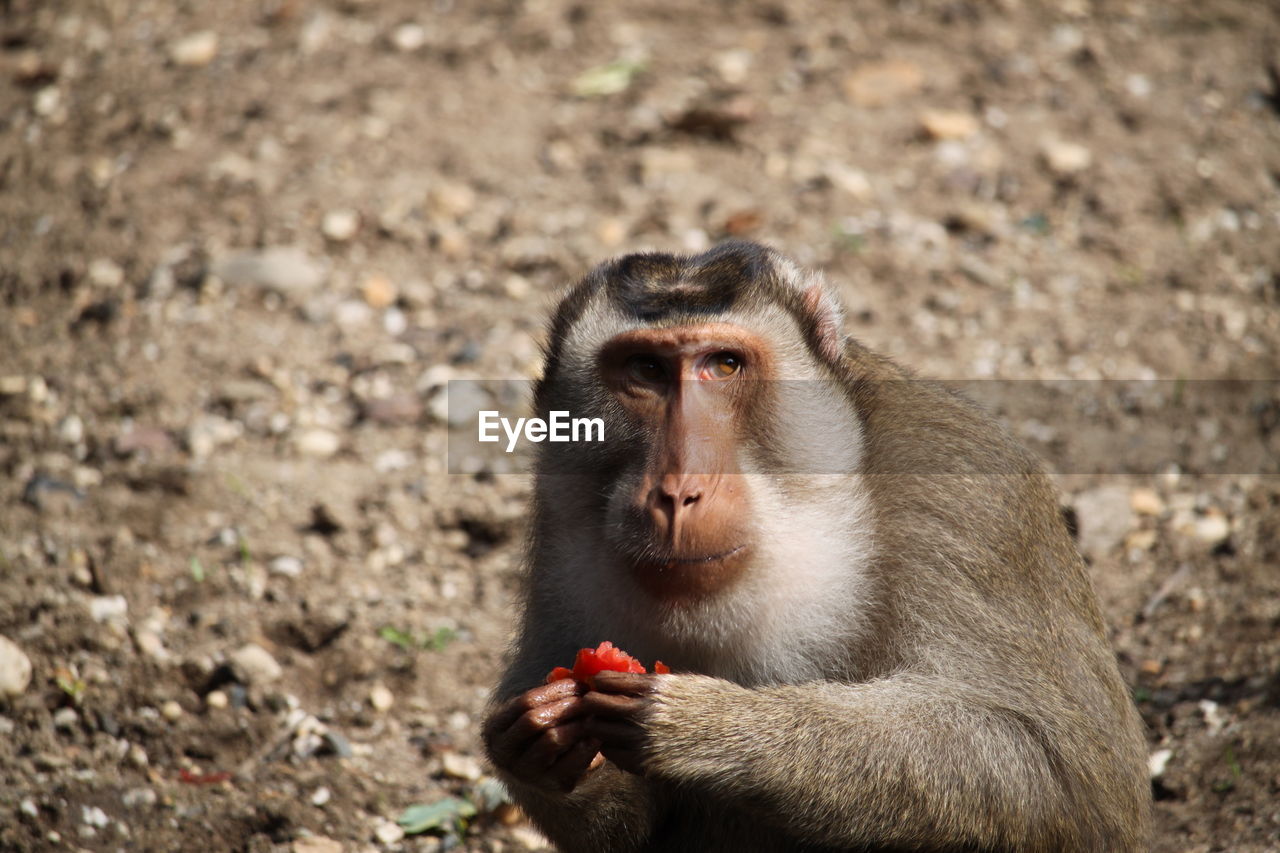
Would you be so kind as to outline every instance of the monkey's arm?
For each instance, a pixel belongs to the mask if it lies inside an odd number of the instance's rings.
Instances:
[[[941,838],[957,847],[1024,851],[1134,849],[1125,844],[1125,803],[1090,802],[1090,793],[1110,789],[1104,743],[1097,744],[1104,756],[1092,770],[1055,752],[1055,737],[1079,744],[1082,737],[1097,743],[1102,735],[1068,731],[1079,720],[1061,719],[1059,733],[1023,714],[999,707],[983,689],[958,690],[955,682],[923,676],[902,675],[863,684],[820,683],[752,689],[704,676],[660,676],[641,720],[645,736],[638,746],[645,777],[703,793],[724,804],[765,818],[797,840],[835,847],[936,845]]]

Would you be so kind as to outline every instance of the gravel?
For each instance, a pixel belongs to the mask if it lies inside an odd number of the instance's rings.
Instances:
[[[256,287],[302,297],[312,293],[323,285],[329,274],[328,264],[311,256],[302,248],[294,246],[276,246],[263,249],[235,253],[221,259],[213,265],[213,273],[230,286]]]
[[[281,666],[269,652],[259,645],[250,643],[243,646],[230,656],[229,661],[236,678],[243,684],[250,686],[262,685],[279,680],[283,673]]]
[[[20,647],[6,637],[0,635],[0,697],[15,697],[26,691],[32,676],[32,665],[30,660]]]

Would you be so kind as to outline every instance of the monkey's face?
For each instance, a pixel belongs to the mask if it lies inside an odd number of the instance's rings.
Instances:
[[[535,485],[537,517],[530,555],[540,597],[556,618],[578,626],[573,642],[584,645],[608,638],[641,656],[656,657],[687,669],[753,684],[819,675],[823,665],[816,650],[848,634],[864,591],[859,568],[870,554],[871,514],[858,478],[862,449],[860,421],[843,374],[838,306],[817,280],[761,247],[729,244],[696,259],[654,254],[629,256],[596,269],[562,302],[552,326],[545,370],[534,397],[540,416],[559,410],[604,421],[604,441],[541,444]]]
[[[628,422],[639,450],[615,484],[608,504],[608,539],[640,586],[656,598],[669,601],[701,598],[719,593],[732,585],[750,563],[754,551],[751,492],[739,464],[743,425],[765,386],[759,379],[773,374],[772,355],[763,339],[727,322],[692,326],[637,329],[615,336],[601,348],[598,360],[599,377]]]

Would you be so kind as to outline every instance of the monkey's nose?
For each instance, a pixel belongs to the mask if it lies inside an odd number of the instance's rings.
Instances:
[[[664,531],[674,534],[680,526],[683,520],[703,497],[703,485],[696,478],[679,475],[666,475],[660,484],[651,489],[648,496],[648,507],[655,520]]]

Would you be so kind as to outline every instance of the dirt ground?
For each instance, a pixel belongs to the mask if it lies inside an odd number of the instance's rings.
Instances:
[[[730,235],[763,240],[826,272],[848,303],[850,332],[929,376],[970,379],[1276,379],[1280,365],[1280,9],[1254,0],[1158,3],[928,0],[850,4],[812,0],[594,3],[570,0],[221,0],[0,0],[0,636],[0,788],[0,849],[517,850],[539,846],[538,836],[494,798],[478,749],[477,720],[510,630],[528,483],[524,477],[446,471],[442,389],[447,379],[535,376],[543,324],[556,295],[600,258],[635,248],[698,250]],[[1058,478],[1150,734],[1158,851],[1280,851],[1280,479],[1257,469],[1214,474],[1187,465],[1125,475],[1070,470]],[[479,805],[467,828],[401,837],[400,815],[456,795]],[[1251,427],[1274,450],[1279,399]],[[1217,447],[1212,418],[1190,443]]]

